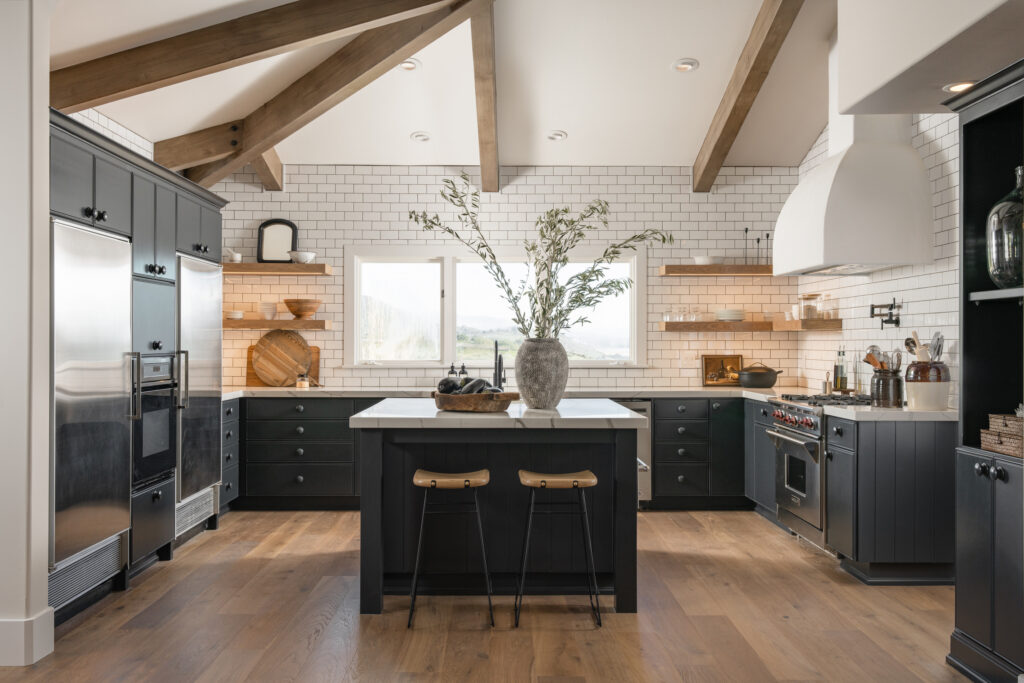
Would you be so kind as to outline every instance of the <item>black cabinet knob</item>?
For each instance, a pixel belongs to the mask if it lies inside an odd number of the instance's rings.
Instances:
[[[304,412],[304,405],[300,404],[297,404],[295,408],[296,412],[300,413]]]
[[[233,458],[233,454],[229,452],[225,456],[225,460],[227,461],[231,461]]]
[[[297,448],[295,452],[295,455],[300,457],[304,455],[304,449],[302,448]]]
[[[154,350],[162,350],[163,346],[162,341],[158,340],[156,340],[151,342],[151,348]]]
[[[760,411],[762,416],[766,417],[767,415],[768,417],[768,413],[767,409],[762,408]]]
[[[681,435],[685,433],[686,432],[686,428],[681,426],[677,428],[677,433]]]
[[[201,254],[202,251],[202,245],[198,243],[196,243],[192,245],[193,252],[194,251]]]
[[[977,476],[988,476],[989,472],[989,465],[980,462],[974,464],[974,471]]]
[[[89,218],[93,218],[95,215],[95,208],[86,206],[88,207],[83,207],[82,212],[84,217]]]
[[[155,264],[146,264],[144,268],[145,272],[154,274],[158,273],[158,266]]]
[[[715,410],[719,410],[721,406],[722,405],[718,402],[714,402],[713,404],[712,402],[712,409]]]
[[[838,426],[834,426],[832,430],[833,434],[840,437],[843,435],[843,431],[842,427]]]
[[[233,431],[229,430],[225,433],[225,439],[226,439],[230,440],[231,439],[233,435]]]
[[[153,492],[152,497],[153,501],[157,501],[161,500],[162,496],[162,490],[158,490]]]
[[[95,212],[95,216],[94,216],[97,221],[103,222],[107,221],[108,217],[108,212],[104,210],[100,210]]]
[[[158,266],[157,271],[158,274],[162,275],[166,274],[167,270],[166,266],[160,265],[162,266]]]
[[[830,451],[825,451],[825,455],[827,460],[833,460],[833,453]]]
[[[1006,480],[1007,476],[1004,468],[997,466],[990,466],[988,474],[989,478],[993,481]]]
[[[201,246],[201,253],[205,254],[209,253],[209,246],[205,244]]]
[[[686,406],[684,405],[677,405],[676,409],[678,413],[684,413],[686,410]]]
[[[678,475],[677,478],[676,477],[678,483],[684,483],[685,479],[685,476],[683,475]]]
[[[230,491],[233,487],[233,486],[232,482],[227,482],[225,486],[225,489]]]
[[[229,416],[233,414],[233,408],[230,407],[226,409],[225,413]]]
[[[295,480],[297,482],[295,483],[301,484],[304,482],[304,478],[302,475],[298,475]]]
[[[684,448],[679,448],[677,451],[677,455],[680,456],[682,456],[686,454],[686,449]]]
[[[297,434],[301,434],[300,435],[304,433],[304,427],[302,426],[297,426],[295,430]]]

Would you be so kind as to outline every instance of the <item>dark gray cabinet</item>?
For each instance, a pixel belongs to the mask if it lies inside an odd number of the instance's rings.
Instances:
[[[133,177],[132,242],[133,272],[137,275],[170,281],[176,280],[175,240],[175,195],[174,191],[139,173]]]
[[[164,283],[136,278],[132,282],[132,341],[133,351],[144,354],[174,353],[176,340],[176,318],[175,314],[176,292],[173,283]]]
[[[132,235],[132,170],[128,164],[57,128],[52,128],[50,142],[51,185],[50,190],[50,208],[53,213],[123,235]]]
[[[730,399],[710,400],[710,453],[711,457],[710,488],[711,496],[744,496],[744,399]]]
[[[240,473],[239,467],[240,461],[240,422],[239,418],[240,408],[240,399],[235,399],[222,402],[221,420],[222,442],[222,458],[221,467],[222,471],[220,493],[220,506],[223,510],[239,497]]]
[[[856,493],[857,479],[856,456],[855,452],[839,448],[829,448],[825,451],[826,503],[826,519],[825,540],[827,545],[845,557],[856,558]]]
[[[204,205],[190,197],[179,195],[177,199],[176,236],[176,245],[177,251],[197,257],[219,262],[221,249],[221,216],[219,211]]]
[[[101,154],[96,154],[94,162],[94,206],[94,223],[98,226],[125,235],[132,235],[132,173],[130,167],[120,160]]]
[[[775,495],[775,464],[776,458],[775,447],[764,431],[771,425],[771,410],[764,401],[747,400],[745,409],[744,478],[744,494],[757,505],[762,512],[774,516],[776,510]]]

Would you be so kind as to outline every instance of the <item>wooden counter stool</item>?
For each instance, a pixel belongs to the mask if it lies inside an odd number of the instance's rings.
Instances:
[[[423,501],[413,578],[410,596],[411,600],[407,628],[411,628],[415,605],[424,532],[424,521],[427,514],[447,514],[467,512],[471,510],[475,512],[479,534],[488,601],[490,624],[494,626],[491,579],[488,571],[484,536],[477,494],[477,490],[489,483],[490,475],[487,469],[462,473],[440,473],[417,469],[413,477],[413,485],[424,489]],[[429,492],[434,489],[447,489],[452,490],[473,489],[473,499],[472,506],[455,507],[441,503],[428,503]],[[433,510],[427,508],[431,506],[437,507]]]
[[[596,486],[598,482],[596,475],[589,470],[558,474],[548,474],[519,470],[518,474],[521,485],[531,488],[529,507],[523,548],[521,570],[515,600],[515,626],[518,627],[521,609],[525,592],[526,571],[533,517],[535,513],[535,501],[537,489],[575,489],[577,493],[577,512],[581,518],[588,569],[588,583],[587,587],[590,605],[598,627],[602,626],[595,565],[586,500],[583,489]],[[554,514],[560,510],[542,510],[535,514]],[[563,503],[549,503],[548,505],[565,505],[573,502]]]

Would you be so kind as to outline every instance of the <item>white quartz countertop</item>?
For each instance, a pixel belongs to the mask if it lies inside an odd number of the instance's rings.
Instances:
[[[421,429],[425,428],[454,429],[633,429],[645,427],[648,419],[606,398],[585,399],[575,398],[564,398],[554,410],[540,410],[530,409],[520,402],[513,402],[507,411],[494,413],[474,413],[441,411],[436,408],[433,400],[425,398],[387,398],[374,406],[351,417],[348,422],[353,428],[388,429]]]

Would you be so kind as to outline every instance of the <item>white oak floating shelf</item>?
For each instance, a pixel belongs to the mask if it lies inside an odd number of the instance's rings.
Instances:
[[[831,331],[843,329],[843,321],[839,319],[828,320],[820,319],[816,320],[769,321],[667,321],[659,323],[659,330],[670,332],[759,332],[782,331]]]
[[[323,263],[238,263],[228,262],[222,264],[222,275],[288,276],[328,276],[333,275],[333,269],[331,265]]]
[[[771,265],[723,264],[712,264],[708,265],[665,265],[660,267],[660,276],[689,277],[769,277],[773,274]]]
[[[302,319],[280,320],[250,319],[243,319],[239,320],[225,319],[223,323],[223,329],[246,330],[271,330],[275,329],[292,330],[327,330],[332,329],[332,321],[324,319]]]

